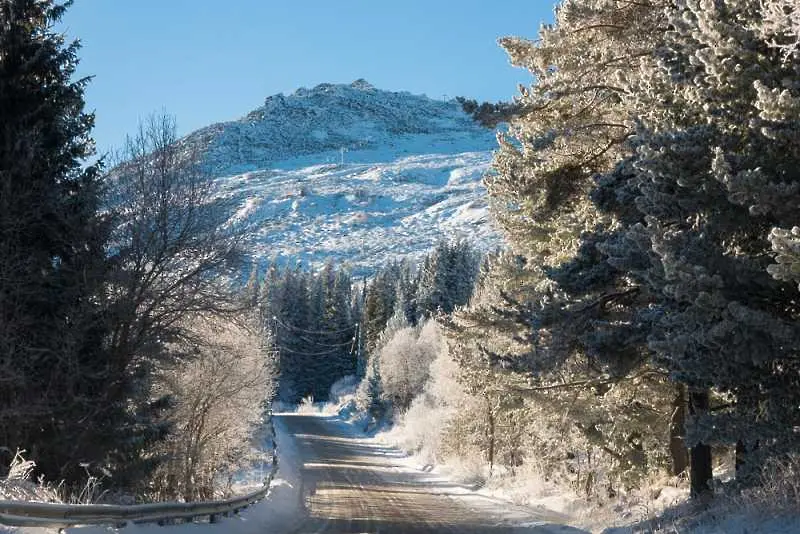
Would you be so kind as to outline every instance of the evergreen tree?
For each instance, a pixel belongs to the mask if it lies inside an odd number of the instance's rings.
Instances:
[[[83,165],[95,150],[90,136],[94,115],[85,113],[83,95],[88,79],[72,80],[78,60],[79,43],[69,43],[52,29],[67,7],[48,0],[8,0],[0,3],[0,172],[0,376],[0,440],[4,450],[27,449],[48,479],[75,482],[84,472],[78,463],[87,461],[94,467],[106,467],[108,455],[128,437],[117,433],[128,417],[117,398],[108,398],[111,383],[126,380],[116,362],[107,360],[106,343],[109,326],[102,308],[106,303],[105,282],[109,266],[104,252],[110,226],[98,214],[101,189],[98,164]]]
[[[374,421],[381,421],[386,415],[388,408],[384,395],[380,370],[379,358],[372,358],[371,370],[367,375],[367,412]]]
[[[353,307],[354,295],[350,276],[347,268],[337,268],[333,262],[327,262],[318,273],[312,274],[300,268],[277,267],[273,264],[268,270],[259,295],[262,320],[267,330],[273,334],[273,343],[280,356],[279,394],[282,401],[295,403],[308,396],[318,400],[326,400],[332,384],[343,377],[357,373],[358,338],[354,315],[361,309]]]
[[[800,335],[797,320],[795,288],[779,281],[787,278],[779,266],[770,266],[773,249],[781,250],[787,231],[800,223],[800,136],[800,89],[785,81],[798,78],[798,56],[771,45],[763,26],[770,2],[735,0],[719,3],[695,1],[680,2],[667,10],[671,31],[657,63],[634,88],[643,112],[631,162],[633,187],[639,192],[635,203],[645,216],[646,223],[630,228],[631,240],[656,256],[647,274],[664,296],[664,312],[649,342],[665,365],[690,388],[690,406],[697,415],[691,429],[693,442],[707,444],[693,464],[693,493],[707,492],[711,472],[710,443],[738,444],[737,478],[745,479],[759,471],[761,459],[797,449],[797,348]],[[730,408],[709,413],[709,388],[730,395],[734,400]]]
[[[445,313],[450,313],[458,306],[466,304],[469,300],[477,277],[480,260],[478,255],[465,240],[451,243],[441,242],[425,259],[418,275],[416,306],[418,313],[422,316],[430,316],[440,312]]]
[[[374,278],[367,286],[364,309],[363,330],[365,338],[365,345],[370,352],[375,348],[379,338],[394,310],[397,297],[396,290],[399,277],[399,270],[396,264],[391,263],[384,268],[377,272]]]
[[[247,280],[244,291],[245,305],[247,306],[254,307],[258,306],[260,281],[260,268],[257,261],[252,262],[250,273]]]
[[[416,326],[418,319],[418,309],[417,290],[418,284],[417,275],[417,271],[410,261],[402,260],[400,267],[400,278],[396,289],[397,299],[395,306],[395,314],[400,308],[410,326]]]
[[[568,413],[575,429],[565,441],[591,455],[610,465],[619,483],[635,485],[636,478],[665,465],[671,452],[675,473],[682,471],[686,464],[679,410],[669,410],[670,403],[681,404],[682,389],[668,383],[663,365],[653,360],[647,338],[658,316],[659,288],[651,285],[646,272],[652,258],[646,252],[633,247],[627,229],[645,219],[633,203],[636,191],[614,188],[630,170],[619,163],[634,152],[627,140],[635,133],[640,104],[629,87],[640,79],[643,68],[655,63],[654,55],[667,28],[662,1],[570,0],[558,4],[555,25],[542,27],[538,42],[513,37],[501,40],[515,65],[528,69],[536,80],[533,86],[521,90],[519,110],[511,119],[487,181],[493,213],[505,232],[513,253],[499,256],[485,272],[471,309],[456,314],[448,332],[465,366],[474,368],[475,386],[491,383],[506,395],[524,394],[527,409],[537,413],[542,425],[535,433],[541,438]],[[671,422],[660,414],[675,413],[674,437],[665,432]]]

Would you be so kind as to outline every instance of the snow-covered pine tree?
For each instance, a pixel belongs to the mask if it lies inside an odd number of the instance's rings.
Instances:
[[[280,355],[279,391],[282,401],[297,402],[306,396],[325,401],[333,383],[342,377],[356,373],[360,342],[354,317],[360,314],[361,304],[354,296],[351,278],[347,267],[338,267],[330,260],[315,274],[300,268],[279,267],[273,264],[267,271],[260,293],[260,312],[265,329],[273,335],[273,343]]]
[[[375,277],[371,280],[367,286],[362,324],[365,338],[365,345],[370,352],[374,349],[389,319],[393,314],[397,297],[396,290],[400,274],[398,266],[394,263],[390,263],[376,273]]]
[[[398,301],[395,305],[395,312],[398,307],[402,309],[406,319],[410,325],[415,326],[419,320],[417,291],[418,283],[417,279],[418,275],[418,270],[409,260],[405,259],[400,263],[400,278],[396,290]]]
[[[738,443],[738,478],[758,472],[763,458],[798,449],[797,349],[800,333],[797,320],[796,287],[769,277],[768,269],[779,279],[787,278],[780,253],[778,266],[771,266],[772,252],[791,245],[785,230],[800,225],[800,115],[797,54],[778,49],[768,37],[769,8],[781,5],[779,1],[731,0],[724,2],[684,0],[666,9],[671,29],[657,65],[644,69],[641,81],[631,87],[642,115],[635,143],[637,150],[631,166],[638,194],[636,204],[646,217],[646,224],[630,228],[631,240],[657,256],[646,275],[664,296],[662,315],[649,343],[676,377],[689,386],[695,417],[690,430],[693,443]],[[694,447],[692,493],[707,492],[711,471],[709,448]],[[708,413],[708,388],[731,396],[730,407]]]
[[[260,266],[257,260],[252,260],[250,271],[244,290],[244,298],[246,306],[254,308],[258,306],[259,296],[259,289],[261,285],[261,280]]]
[[[771,46],[780,49],[790,58],[794,54],[795,61],[800,50],[800,10],[794,0],[762,0],[760,4],[761,10],[761,19],[753,24],[751,28],[766,42]]]
[[[445,313],[450,313],[458,306],[464,305],[469,301],[479,269],[480,257],[466,240],[449,243],[445,241],[440,242],[425,258],[419,273],[416,291],[417,299],[417,310],[420,316],[430,317],[440,312]]]
[[[332,261],[328,261],[320,272],[314,277],[313,286],[318,287],[321,292],[321,308],[318,315],[310,323],[315,334],[307,334],[302,337],[310,342],[306,351],[319,355],[314,360],[315,388],[314,397],[322,400],[327,398],[330,388],[335,381],[345,376],[354,374],[356,370],[356,358],[354,343],[355,324],[352,317],[352,291],[350,275],[344,266],[336,267]]]
[[[553,454],[591,455],[610,466],[617,479],[609,483],[631,485],[648,470],[664,466],[668,458],[668,421],[665,417],[672,393],[663,373],[651,365],[646,340],[650,318],[644,313],[653,297],[643,281],[607,261],[606,241],[616,245],[620,231],[641,219],[641,214],[597,209],[589,195],[596,188],[596,177],[610,172],[633,150],[625,143],[635,129],[636,104],[626,87],[639,76],[640,65],[651,60],[664,28],[662,2],[641,2],[570,0],[558,5],[555,25],[543,27],[537,43],[514,37],[501,40],[515,65],[529,69],[536,82],[519,96],[519,113],[511,119],[508,135],[502,136],[494,173],[487,178],[492,210],[505,231],[514,253],[501,256],[483,280],[484,287],[470,310],[455,315],[453,334],[462,354],[472,354],[470,366],[484,365],[502,372],[495,380],[507,394],[525,392],[528,407],[556,425],[568,415],[571,450]],[[544,423],[535,431],[541,440],[556,428]]]
[[[366,398],[367,402],[367,412],[374,421],[378,422],[382,420],[386,415],[388,408],[384,393],[381,375],[379,358],[372,358],[370,368],[366,376],[367,384]]]
[[[310,328],[310,295],[307,276],[300,268],[280,267],[274,266],[269,269],[262,287],[260,308],[267,330],[272,333],[274,345],[279,354],[278,397],[281,401],[294,403],[313,392],[313,376],[309,371],[309,359],[307,348],[300,332]]]

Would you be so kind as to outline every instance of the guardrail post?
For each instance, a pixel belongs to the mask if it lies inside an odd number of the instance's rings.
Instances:
[[[211,514],[209,517],[209,523],[214,524],[219,522],[218,515],[219,514]]]

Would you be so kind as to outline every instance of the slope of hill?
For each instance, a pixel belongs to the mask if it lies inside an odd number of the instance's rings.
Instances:
[[[438,101],[422,96],[377,90],[362,79],[348,85],[321,84],[312,89],[300,89],[290,96],[278,95],[267,98],[264,105],[237,121],[212,125],[188,135],[183,142],[200,149],[205,164],[226,196],[234,197],[239,207],[234,217],[257,226],[256,249],[263,259],[277,258],[316,266],[329,257],[349,261],[356,275],[369,273],[392,256],[420,257],[440,239],[468,238],[485,250],[499,246],[500,241],[489,220],[481,177],[489,170],[496,134],[476,124],[455,101]]]

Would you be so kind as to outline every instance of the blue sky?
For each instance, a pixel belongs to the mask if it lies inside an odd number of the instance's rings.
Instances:
[[[507,100],[516,94],[518,84],[532,81],[525,71],[511,67],[495,40],[502,35],[536,36],[541,22],[552,20],[554,0],[458,0],[318,0],[288,1],[260,0],[77,0],[66,14],[59,29],[82,41],[80,75],[95,76],[86,93],[87,107],[98,114],[94,136],[101,152],[120,145],[126,134],[135,128],[140,118],[162,109],[176,116],[181,135],[214,122],[235,119],[261,105],[265,97],[324,82],[347,83],[362,77],[381,89],[419,93],[438,98],[462,95],[482,100]]]

